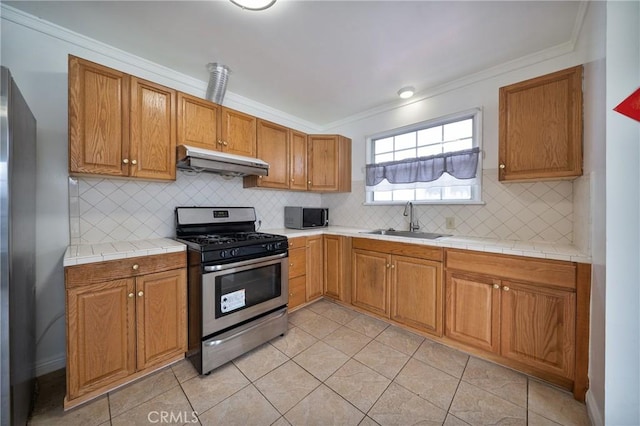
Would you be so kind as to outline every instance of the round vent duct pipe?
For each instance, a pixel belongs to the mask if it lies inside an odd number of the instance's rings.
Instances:
[[[218,63],[209,63],[207,67],[210,73],[210,76],[206,94],[206,98],[218,104],[222,104],[225,95],[230,69],[225,65]]]

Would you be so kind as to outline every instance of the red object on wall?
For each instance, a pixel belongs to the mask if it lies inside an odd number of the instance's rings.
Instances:
[[[620,104],[614,108],[614,111],[618,112],[631,118],[637,121],[640,121],[640,88],[639,88],[624,100]]]

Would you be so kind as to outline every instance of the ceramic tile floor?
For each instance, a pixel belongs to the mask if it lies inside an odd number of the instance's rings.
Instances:
[[[215,370],[208,376],[198,376],[187,359],[66,413],[61,410],[64,391],[64,370],[40,378],[40,390],[30,425],[133,425],[156,424],[247,425],[448,425],[589,425],[585,405],[575,401],[569,393],[513,371],[449,348],[397,327],[322,299],[291,314],[288,333]]]

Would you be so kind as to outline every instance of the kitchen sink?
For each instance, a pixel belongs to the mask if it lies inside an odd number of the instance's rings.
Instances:
[[[431,233],[410,231],[399,231],[392,229],[379,229],[374,231],[364,232],[365,234],[396,236],[413,238],[422,239],[431,239],[431,240],[443,237],[448,237],[452,234]]]

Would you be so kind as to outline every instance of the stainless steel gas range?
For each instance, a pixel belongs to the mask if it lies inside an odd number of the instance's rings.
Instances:
[[[256,215],[253,207],[177,207],[175,211],[176,219],[176,239],[188,245],[188,287],[189,349],[187,355],[201,375],[205,374],[244,353],[273,338],[286,332],[288,327],[287,309],[288,295],[288,245],[286,236],[255,232]]]

